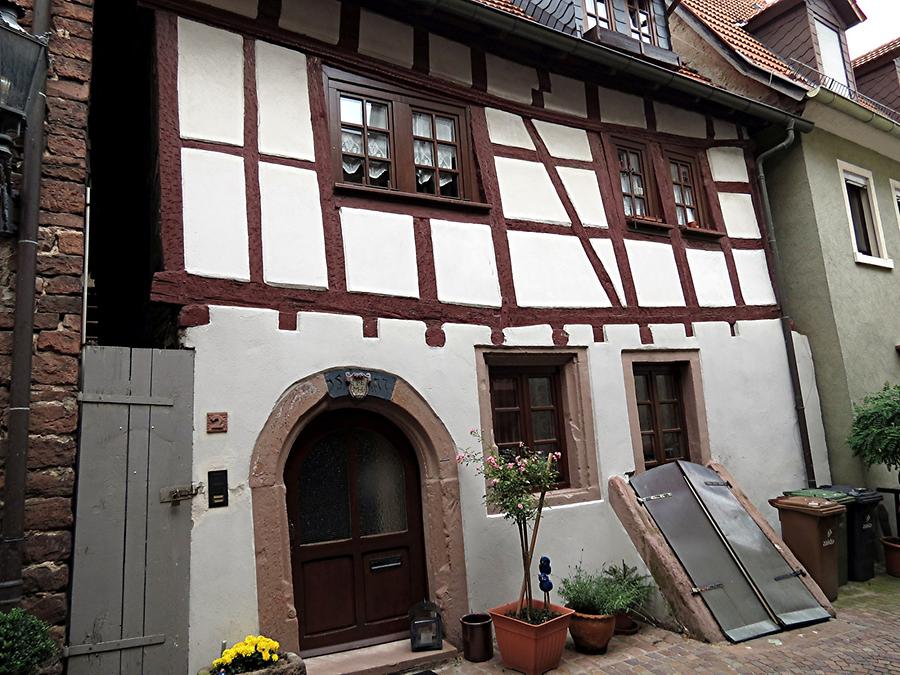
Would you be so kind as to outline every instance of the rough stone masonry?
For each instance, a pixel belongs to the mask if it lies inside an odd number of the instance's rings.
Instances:
[[[24,556],[24,608],[54,625],[56,637],[62,640],[67,613],[67,590],[72,539],[74,470],[78,413],[77,399],[82,305],[82,285],[87,166],[88,103],[91,71],[93,0],[53,0],[51,11],[50,61],[47,88],[46,144],[43,157],[34,332],[34,353],[26,509],[26,542]],[[0,238],[0,460],[5,457],[7,408],[9,396],[16,264],[16,239]],[[31,0],[15,0],[27,12],[21,25],[30,26]]]

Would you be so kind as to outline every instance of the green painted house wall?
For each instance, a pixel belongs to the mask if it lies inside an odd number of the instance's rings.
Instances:
[[[900,356],[894,347],[900,343],[900,216],[890,180],[900,181],[900,158],[893,159],[818,128],[809,134],[801,135],[797,143],[770,163],[767,173],[782,269],[782,287],[785,309],[800,331],[809,337],[813,353],[834,483],[896,485],[896,476],[888,474],[884,467],[873,468],[868,476],[862,464],[850,453],[846,440],[852,420],[852,405],[867,393],[881,388],[885,382],[900,383]],[[843,178],[837,160],[865,169],[873,174],[875,198],[882,226],[887,257],[894,258],[897,268],[892,270],[856,262],[854,245],[845,203]]]

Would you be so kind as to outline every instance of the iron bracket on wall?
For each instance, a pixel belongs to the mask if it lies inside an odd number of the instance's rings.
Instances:
[[[62,651],[64,657],[71,657],[83,655],[122,650],[165,643],[166,639],[166,634],[158,634],[156,635],[144,636],[89,644],[64,646]]]
[[[697,595],[709,591],[723,588],[723,583],[715,583],[707,585],[698,587],[692,587],[691,590],[692,594]]]
[[[637,497],[637,501],[642,504],[651,501],[668,498],[672,496],[672,492],[667,492],[649,496],[645,498]]]
[[[795,570],[789,573],[780,575],[774,577],[774,581],[781,581],[797,577],[807,576],[805,570]]]
[[[203,483],[192,483],[189,485],[167,487],[160,490],[160,503],[176,503],[185,500],[189,500],[201,492],[203,488]]]
[[[731,484],[727,481],[705,481],[705,486],[720,487],[725,487],[732,488]]]

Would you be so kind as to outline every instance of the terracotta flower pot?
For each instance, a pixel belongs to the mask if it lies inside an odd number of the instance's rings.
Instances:
[[[517,603],[513,602],[488,610],[493,619],[497,643],[504,666],[531,675],[539,675],[558,666],[565,645],[567,630],[574,610],[553,604],[547,608],[560,615],[540,625],[535,625],[507,616],[507,613],[515,610]],[[540,608],[546,607],[543,602],[534,601],[532,606]]]
[[[633,635],[640,631],[640,624],[634,620],[631,616],[626,613],[620,613],[615,615],[615,634],[620,635]]]
[[[580,613],[576,611],[570,619],[569,629],[577,651],[586,654],[605,654],[609,643],[615,631],[616,619],[615,615],[594,615]]]
[[[895,577],[900,577],[900,537],[885,537],[881,539],[884,548],[886,568],[888,574]]]

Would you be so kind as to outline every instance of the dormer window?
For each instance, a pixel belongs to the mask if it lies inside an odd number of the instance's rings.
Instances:
[[[606,29],[614,30],[614,26],[612,22],[612,11],[607,0],[585,0],[585,15],[584,28],[585,32],[597,26]]]
[[[821,57],[823,74],[838,84],[849,88],[846,66],[840,33],[835,29],[817,18],[815,24]]]
[[[631,36],[639,41],[651,44],[656,44],[655,34],[653,28],[653,22],[652,11],[650,0],[627,0],[626,4]]]

